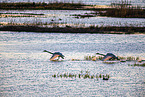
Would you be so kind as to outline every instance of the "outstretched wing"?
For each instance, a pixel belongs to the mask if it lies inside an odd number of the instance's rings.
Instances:
[[[63,60],[65,56],[61,53],[59,52],[57,52],[53,53],[59,55],[59,58],[60,56]]]
[[[114,60],[119,58],[114,55],[115,54],[109,53],[107,53],[103,59],[102,60],[104,61],[112,59]]]
[[[54,55],[50,58],[51,61],[60,56],[61,55],[56,54],[52,54]]]
[[[101,60],[105,61],[108,60],[112,58],[112,56],[106,56]]]

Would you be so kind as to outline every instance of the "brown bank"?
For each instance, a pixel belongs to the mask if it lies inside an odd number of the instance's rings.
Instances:
[[[92,27],[82,28],[66,27],[60,28],[62,27],[54,27],[50,28],[46,27],[34,26],[27,26],[29,25],[25,26],[27,25],[21,26],[16,25],[14,26],[15,25],[12,25],[8,26],[2,26],[0,27],[0,31],[9,31],[24,32],[31,32],[46,33],[88,33],[101,34],[99,33],[104,34],[133,34],[140,33],[145,34],[145,27],[118,27],[114,26],[102,27]]]

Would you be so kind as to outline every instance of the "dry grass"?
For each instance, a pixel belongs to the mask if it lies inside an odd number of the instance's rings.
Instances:
[[[83,4],[79,3],[66,3],[60,2],[50,3],[46,3],[42,2],[44,3],[38,2],[40,3],[31,2],[33,3],[29,2],[31,3],[27,2],[29,3],[22,2],[18,3],[0,3],[0,9],[7,9],[11,10],[14,9],[12,10],[22,9],[20,10],[28,9],[26,10],[31,9],[36,10],[34,9],[41,10],[49,9],[54,10],[61,10],[59,9],[63,10],[67,10],[65,9],[69,10],[82,8],[82,6],[85,6]]]

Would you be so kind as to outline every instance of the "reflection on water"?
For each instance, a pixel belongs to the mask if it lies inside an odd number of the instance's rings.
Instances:
[[[145,35],[132,35],[100,34],[64,34],[58,33],[60,34],[50,33],[30,33],[20,32],[22,33],[14,32],[2,32],[1,30],[0,35],[0,94],[2,97],[17,96],[131,96],[136,97],[140,96],[142,97],[145,95],[144,91],[145,91],[144,83],[145,83],[145,67],[136,67],[130,66],[127,64],[133,64],[136,62],[121,62],[113,64],[106,64],[101,61],[71,61],[70,59],[74,58],[79,59],[83,59],[87,55],[93,55],[97,52],[107,54],[105,53],[111,52],[119,56],[129,56],[140,57],[145,58]],[[53,78],[52,75],[55,74],[63,74],[67,72],[75,74],[79,74],[82,71],[90,71],[90,75],[101,74],[109,74],[111,78],[107,81],[94,79],[72,78]],[[46,49],[53,52],[57,51],[61,52],[66,56],[65,61],[61,62],[54,62],[48,61],[51,55],[42,51]]]

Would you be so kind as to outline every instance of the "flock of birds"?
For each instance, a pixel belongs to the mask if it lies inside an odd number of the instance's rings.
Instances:
[[[59,61],[60,58],[64,59],[65,56],[61,53],[59,52],[55,52],[53,53],[46,50],[42,51],[45,52],[52,54],[52,58],[51,56],[50,61],[57,61],[55,60]],[[98,53],[95,54],[104,56],[102,60],[102,61],[113,60],[119,60],[119,58],[115,56],[115,55],[111,53],[107,53],[106,55]]]

